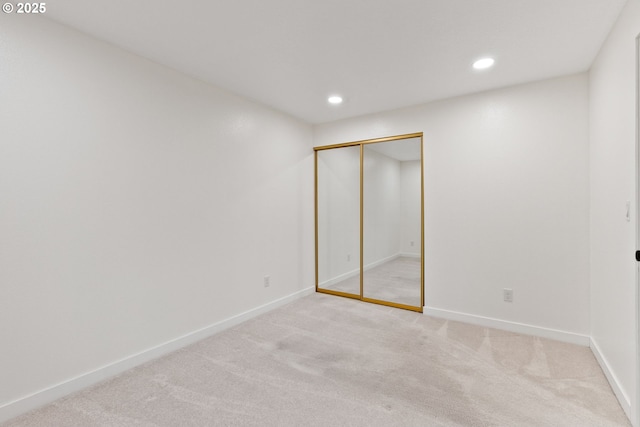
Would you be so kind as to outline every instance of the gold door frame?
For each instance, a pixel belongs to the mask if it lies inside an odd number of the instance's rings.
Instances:
[[[314,147],[314,205],[315,227],[315,284],[316,292],[357,299],[367,302],[404,309],[422,313],[425,304],[424,297],[424,159],[423,132],[413,133],[380,138]],[[420,233],[420,306],[414,306],[369,298],[364,297],[364,197],[364,146],[368,144],[385,142],[405,139],[420,138],[420,175],[421,179],[420,186],[421,191]],[[321,288],[319,286],[318,233],[318,151],[347,147],[359,146],[360,150],[360,242],[360,295],[352,294],[345,292]]]

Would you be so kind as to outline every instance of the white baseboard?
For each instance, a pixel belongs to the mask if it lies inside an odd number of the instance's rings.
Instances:
[[[609,364],[604,356],[595,340],[591,337],[590,342],[590,347],[594,355],[606,377],[612,389],[625,413],[630,420],[633,419],[631,411],[631,404],[630,400],[623,390],[616,376],[611,369]]]
[[[419,258],[421,257],[420,253],[414,253],[405,252],[398,254],[402,257]]]
[[[263,305],[231,317],[201,329],[192,332],[136,354],[127,357],[65,381],[10,402],[0,404],[0,423],[52,402],[67,395],[81,390],[142,364],[189,345],[246,321],[252,318],[277,308],[299,298],[311,294],[315,291],[315,287],[310,287]]]
[[[357,269],[347,272],[320,283],[319,282],[319,287],[325,289],[335,284],[342,282],[342,281],[360,274],[359,266]],[[395,259],[404,255],[398,253],[391,256],[377,260],[364,266],[364,271],[367,271],[373,268]]]
[[[360,274],[359,266],[357,269],[344,273],[323,282],[319,283],[319,288],[328,288],[334,285],[350,278],[356,276]]]
[[[371,269],[396,259],[401,256],[400,252],[395,254],[388,257],[377,260],[368,264],[364,266],[364,271],[367,271]]]
[[[631,404],[629,399],[623,390],[616,376],[613,372],[595,340],[591,337],[584,335],[563,331],[491,318],[429,307],[424,307],[424,314],[430,316],[473,324],[481,326],[546,338],[579,345],[589,347],[592,351],[596,359],[604,373],[613,391],[625,413],[629,419],[633,419],[631,411]]]
[[[424,314],[435,317],[468,323],[491,328],[541,337],[588,347],[591,341],[589,336],[565,331],[547,328],[531,325],[491,318],[452,311],[428,307],[424,307]]]

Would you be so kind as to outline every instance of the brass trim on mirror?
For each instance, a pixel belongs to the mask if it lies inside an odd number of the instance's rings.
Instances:
[[[360,224],[360,297],[362,300],[364,293],[364,225],[364,147],[361,143],[360,146],[360,165],[359,163],[360,171],[360,220],[359,218]]]
[[[323,146],[319,146],[312,148],[316,151],[352,146],[356,146],[366,144],[385,142],[396,140],[416,138],[421,138],[422,143],[423,132],[418,133],[414,133],[380,138],[365,140],[342,143]]]
[[[321,293],[323,293],[338,296],[354,299],[361,300],[361,299],[360,295],[356,294],[352,294],[347,292],[339,291],[328,289],[321,288],[316,292]]]
[[[319,289],[319,275],[318,270],[319,266],[318,261],[318,172],[317,174],[318,166],[318,155],[317,151],[314,151],[314,199],[315,233],[315,283],[316,293]]]
[[[421,307],[425,307],[424,282],[424,275],[425,267],[424,263],[425,259],[424,248],[424,148],[423,137],[420,133],[421,164],[420,162],[421,172],[421,225],[420,223],[421,231],[421,267],[420,271],[421,293]]]
[[[421,307],[408,305],[404,304],[381,300],[366,297],[362,297],[361,301],[382,305],[414,311],[422,313],[423,311]]]
[[[315,284],[316,292],[356,299],[366,302],[404,309],[422,313],[425,303],[424,280],[424,245],[424,151],[423,132],[414,133],[357,141],[314,147],[314,194],[315,238]],[[414,306],[371,298],[364,296],[364,167],[364,146],[369,144],[407,139],[420,138],[420,144],[420,222],[420,306]],[[324,150],[360,146],[360,157],[359,161],[360,173],[360,206],[359,210],[360,230],[360,260],[359,264],[360,286],[360,295],[323,288],[319,288],[318,222],[318,152]]]

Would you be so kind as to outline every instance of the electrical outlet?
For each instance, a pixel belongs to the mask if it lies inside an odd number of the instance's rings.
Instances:
[[[269,287],[270,285],[270,276],[264,276],[264,282],[263,280],[264,286],[265,287]]]
[[[347,256],[347,261],[348,263],[351,259],[351,255],[349,253]]]
[[[410,247],[411,245],[413,247],[415,242],[413,241],[411,241],[410,243]]]
[[[503,291],[503,296],[504,302],[507,302],[512,303],[513,301],[513,291],[512,289],[504,288]]]

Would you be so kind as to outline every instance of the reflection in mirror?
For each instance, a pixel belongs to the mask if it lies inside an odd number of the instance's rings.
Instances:
[[[360,298],[360,146],[350,146],[340,148],[316,151],[317,159],[317,259],[318,289],[348,294]]]
[[[421,137],[365,144],[364,146],[363,197],[363,255],[364,261],[363,298],[416,307],[422,307],[421,252],[421,211]]]

